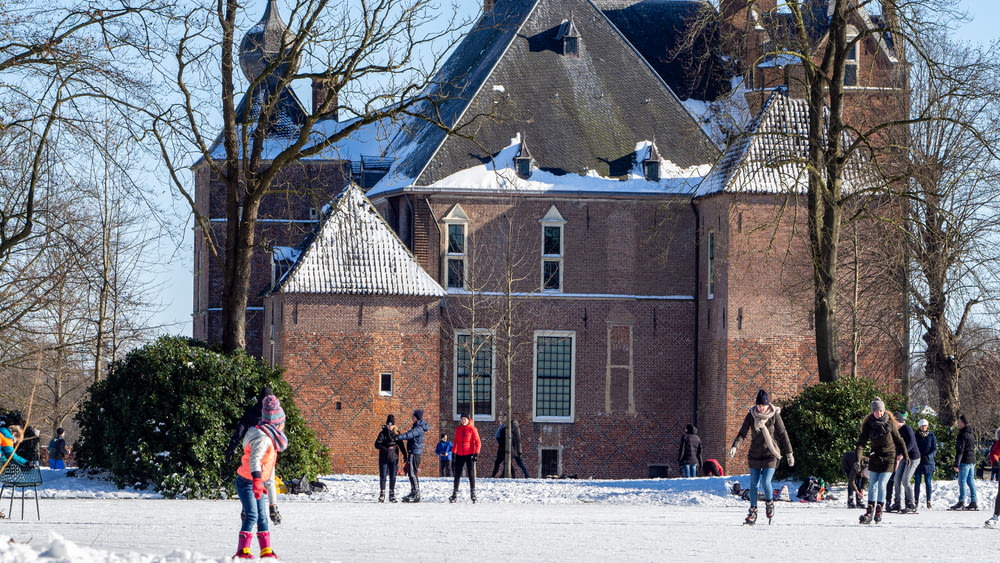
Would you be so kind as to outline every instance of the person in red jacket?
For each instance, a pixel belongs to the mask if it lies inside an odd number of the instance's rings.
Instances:
[[[457,499],[463,468],[468,466],[468,473],[471,497],[471,501],[475,503],[477,499],[475,491],[475,479],[476,469],[475,465],[481,446],[481,441],[478,431],[471,421],[468,415],[463,413],[460,418],[460,423],[455,430],[453,451],[454,457],[454,490],[448,502],[455,503]]]

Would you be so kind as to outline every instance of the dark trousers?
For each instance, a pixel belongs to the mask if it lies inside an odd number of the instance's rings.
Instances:
[[[491,478],[496,476],[498,472],[501,468],[504,462],[505,454],[501,453],[495,461],[492,473],[491,474]],[[518,467],[520,467],[524,474],[525,478],[528,478],[528,472],[521,456],[512,456],[512,461],[516,463]],[[512,469],[512,477],[515,477],[513,467]]]
[[[389,490],[394,491],[398,466],[398,459],[390,461],[388,460],[380,461],[379,468],[379,477],[380,491],[385,491],[386,478],[388,475],[389,485]]]
[[[408,476],[411,486],[411,493],[419,493],[419,481],[418,476],[421,457],[421,454],[409,454],[409,469]]]
[[[448,459],[444,458],[439,458],[439,470],[440,476],[445,477],[452,476],[452,461]]]
[[[466,466],[468,469],[467,473],[470,485],[470,489],[473,493],[475,490],[475,463],[472,459],[473,455],[454,455],[454,490],[458,491],[463,470]]]

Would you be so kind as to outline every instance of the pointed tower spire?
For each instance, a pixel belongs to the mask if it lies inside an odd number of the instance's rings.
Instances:
[[[240,64],[246,78],[252,81],[262,74],[267,67],[277,61],[282,52],[282,48],[291,41],[291,35],[287,26],[280,16],[276,0],[269,0],[266,8],[260,21],[248,31],[241,42],[239,58]]]

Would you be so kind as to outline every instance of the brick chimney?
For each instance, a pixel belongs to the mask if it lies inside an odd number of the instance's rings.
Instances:
[[[315,115],[319,112],[320,108],[330,95],[335,96],[337,95],[330,87],[329,79],[312,78],[312,114]],[[338,120],[338,115],[337,106],[338,100],[333,99],[330,115],[333,119]]]

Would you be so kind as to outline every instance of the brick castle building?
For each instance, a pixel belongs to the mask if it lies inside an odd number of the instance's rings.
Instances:
[[[374,439],[387,413],[404,422],[419,407],[431,425],[431,445],[442,431],[451,435],[460,413],[473,411],[484,443],[480,472],[492,458],[497,417],[510,408],[521,427],[524,459],[534,476],[571,475],[616,478],[678,475],[677,445],[687,423],[698,425],[708,457],[722,458],[758,388],[766,388],[781,402],[817,380],[802,164],[775,164],[775,153],[800,154],[807,123],[804,104],[769,61],[740,70],[749,81],[733,80],[729,56],[712,56],[697,71],[668,55],[704,3],[675,1],[499,0],[461,41],[434,81],[444,125],[459,127],[484,116],[472,142],[418,119],[399,124],[385,145],[361,140],[341,146],[336,158],[305,160],[280,181],[302,196],[267,199],[248,315],[249,350],[283,367],[302,412],[330,451],[335,472],[376,473]],[[221,275],[195,236],[195,338],[219,339]],[[901,348],[884,334],[852,339],[850,361],[859,373],[893,387],[903,368]],[[880,291],[879,299],[852,302],[854,317],[895,318],[904,305],[884,281],[889,269],[846,263],[842,274]],[[898,60],[874,37],[860,49],[873,72],[859,72],[853,79],[883,96]],[[222,195],[205,166],[196,171],[198,205],[223,235]],[[744,109],[746,120],[739,136],[713,120],[708,102],[719,98]],[[281,24],[273,0],[257,30]],[[281,32],[260,37],[258,53],[273,52]],[[305,112],[303,104],[289,91],[285,112]],[[857,172],[846,181],[863,188],[865,175]],[[726,469],[743,470],[737,458]],[[748,7],[732,17],[750,18]]]

